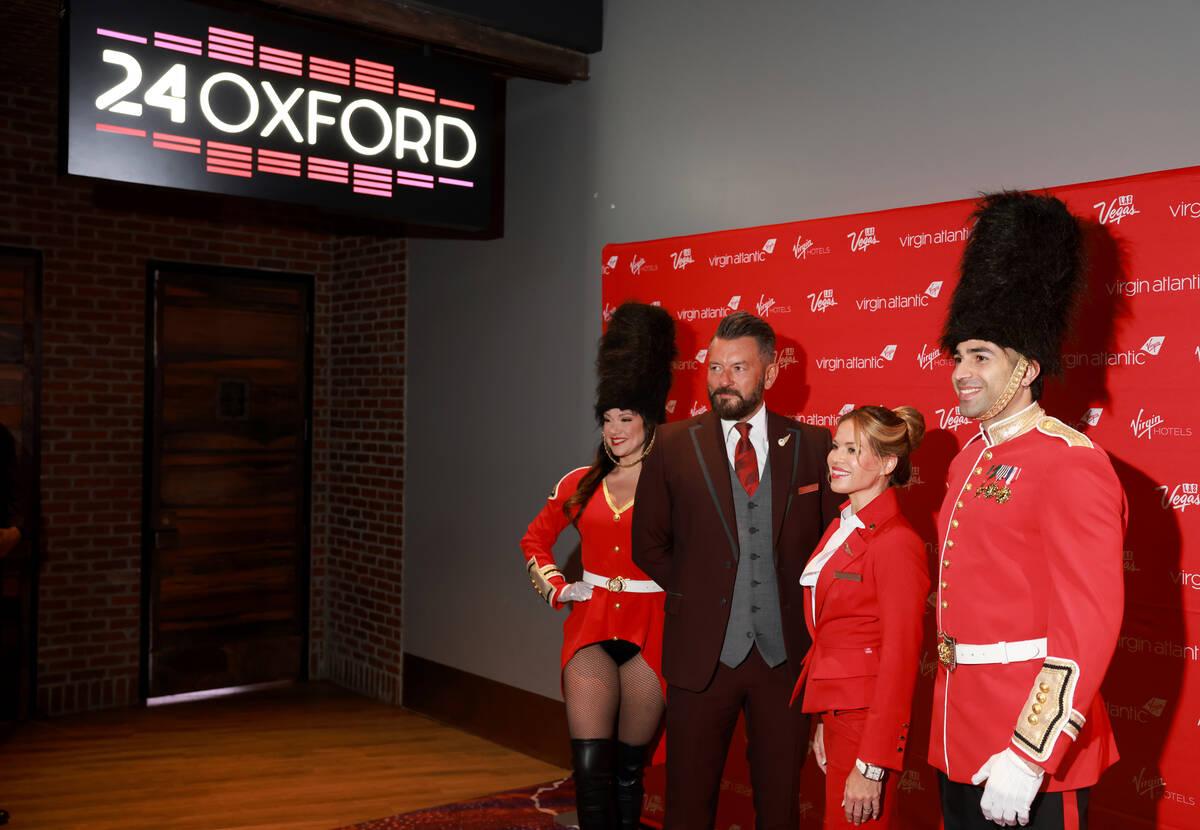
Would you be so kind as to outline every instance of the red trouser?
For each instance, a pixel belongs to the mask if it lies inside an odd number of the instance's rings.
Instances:
[[[862,733],[867,717],[868,709],[838,710],[822,713],[821,717],[824,728],[824,745],[827,758],[825,828],[854,828],[854,824],[846,820],[842,803],[847,777],[854,770]],[[864,823],[863,827],[872,830],[899,827],[896,809],[898,774],[890,769],[884,780],[881,798],[882,814],[879,819]]]

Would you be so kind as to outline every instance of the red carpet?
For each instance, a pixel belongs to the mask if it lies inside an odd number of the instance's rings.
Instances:
[[[574,781],[569,777],[560,780],[486,796],[476,799],[393,816],[353,825],[353,830],[411,830],[415,828],[426,830],[547,830],[561,826],[554,823],[554,816],[574,809]],[[352,830],[348,827],[337,830]]]

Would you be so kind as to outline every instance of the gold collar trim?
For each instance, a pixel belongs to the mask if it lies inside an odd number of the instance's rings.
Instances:
[[[602,488],[605,499],[610,509],[614,515],[621,515],[633,506],[634,502],[633,499],[623,507],[619,507],[615,504],[608,488],[606,480],[602,478]]]
[[[985,440],[990,446],[1002,443],[1018,436],[1035,428],[1038,422],[1045,414],[1041,407],[1035,402],[1019,412],[982,429]]]

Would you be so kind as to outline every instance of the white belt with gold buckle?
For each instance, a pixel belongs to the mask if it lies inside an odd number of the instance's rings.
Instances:
[[[955,643],[953,647],[957,664],[961,665],[1004,664],[1045,658],[1047,654],[1047,639],[1046,637],[1020,641],[1003,641],[987,644],[975,644]]]
[[[655,581],[647,579],[630,579],[619,576],[607,577],[583,570],[582,581],[597,587],[603,588],[614,593],[624,592],[641,593],[651,593],[664,591]]]

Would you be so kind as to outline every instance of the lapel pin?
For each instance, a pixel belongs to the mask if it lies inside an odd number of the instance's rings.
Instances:
[[[789,434],[783,437],[778,439],[778,446],[782,447],[786,446],[791,436],[789,432]]]

